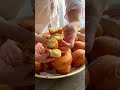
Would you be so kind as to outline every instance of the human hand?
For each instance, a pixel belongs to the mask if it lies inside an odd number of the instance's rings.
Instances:
[[[35,46],[35,60],[40,61],[38,62],[44,63],[54,60],[54,58],[48,58],[49,54],[45,51],[45,49],[41,43],[37,43]]]
[[[49,41],[45,38],[35,33],[35,42],[39,42],[45,44]]]
[[[74,46],[75,38],[77,35],[78,29],[77,24],[78,26],[79,22],[72,22],[70,23],[64,27],[63,26],[64,36],[64,40],[62,41],[63,45],[64,46],[70,48],[72,48]]]
[[[25,64],[23,60],[22,52],[18,47],[15,42],[11,40],[7,40],[4,44],[3,43],[0,49],[0,83],[3,84],[8,84],[12,86],[21,86],[30,85],[34,84],[34,74],[32,74],[32,72],[34,69],[34,65],[32,64],[27,64],[27,63]]]

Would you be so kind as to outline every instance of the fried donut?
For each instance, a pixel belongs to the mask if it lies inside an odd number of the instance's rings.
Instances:
[[[35,72],[38,73],[43,69],[43,67],[41,63],[37,61],[35,61]]]
[[[75,40],[76,41],[78,41],[78,37],[76,35]]]
[[[49,27],[49,32],[51,35],[54,34],[59,33],[57,34],[62,34],[63,32],[62,28],[55,28],[51,27],[50,29]]]
[[[84,28],[80,28],[80,30],[77,31],[83,34],[85,34],[85,28],[83,27]]]
[[[60,74],[67,74],[71,72],[71,65],[58,69],[56,69],[56,72]]]
[[[42,64],[45,69],[47,70],[51,70],[52,68],[51,63],[49,61],[48,63],[44,63]]]
[[[74,67],[78,67],[84,64],[85,62],[85,50],[79,49],[77,50],[72,53],[72,55],[73,59],[72,64]]]
[[[51,62],[51,64],[54,69],[58,69],[68,66],[72,63],[72,56],[70,52],[68,51],[64,51],[66,52],[63,52],[61,57],[59,58],[55,58],[55,60]]]
[[[72,49],[73,52],[78,49],[85,49],[85,43],[81,41],[76,41],[73,48]]]

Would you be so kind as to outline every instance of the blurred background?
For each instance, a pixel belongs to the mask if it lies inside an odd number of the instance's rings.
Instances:
[[[31,0],[26,0],[26,2],[22,9],[20,10],[18,14],[14,20],[17,18],[20,18],[25,16],[29,16],[33,15],[33,10],[32,12],[33,8],[32,10],[32,5],[30,1]],[[12,90],[12,88],[7,86],[0,86],[0,90]],[[110,0],[109,4],[107,5],[111,5],[116,3],[120,3],[120,0]],[[82,27],[83,25],[84,27],[84,23],[85,23],[84,19],[82,19],[82,23],[80,23]],[[21,90],[23,90],[22,88]]]

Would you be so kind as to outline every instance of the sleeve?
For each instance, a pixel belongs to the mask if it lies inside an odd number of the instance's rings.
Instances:
[[[68,21],[67,13],[72,10],[76,9],[77,10],[81,13],[82,16],[84,12],[85,7],[84,9],[85,5],[85,0],[65,0],[66,6],[66,13],[65,17]]]

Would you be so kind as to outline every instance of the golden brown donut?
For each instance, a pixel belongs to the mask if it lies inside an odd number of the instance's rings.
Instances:
[[[75,40],[76,41],[78,41],[78,37],[76,35]]]
[[[78,49],[85,49],[85,43],[81,41],[76,41],[73,48],[72,49],[73,52]]]
[[[47,62],[49,63],[44,63],[42,64],[45,69],[50,70],[52,69],[51,62]]]
[[[35,61],[35,72],[38,73],[43,69],[43,67],[41,63],[37,61]]]
[[[55,60],[51,62],[51,66],[52,65],[54,69],[58,69],[68,66],[72,63],[72,56],[70,52],[69,51],[65,51],[65,52],[61,54],[63,55],[59,58],[56,58]]]
[[[74,67],[78,67],[84,64],[85,62],[85,50],[79,49],[77,50],[72,53],[72,55],[73,59],[72,64]]]
[[[58,69],[56,69],[56,72],[60,74],[67,74],[71,72],[71,65]]]

